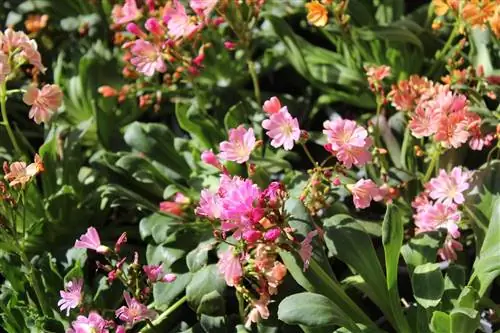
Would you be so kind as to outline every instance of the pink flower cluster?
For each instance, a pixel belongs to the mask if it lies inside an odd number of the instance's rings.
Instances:
[[[296,142],[300,139],[301,132],[299,126],[297,118],[293,118],[290,114],[286,106],[282,107],[278,97],[273,97],[264,103],[263,109],[268,115],[270,117],[262,122],[262,127],[267,130],[266,134],[272,139],[271,146],[277,148],[282,146],[286,150],[291,150]]]
[[[464,170],[460,167],[454,167],[449,174],[441,169],[438,176],[430,180],[425,187],[425,191],[415,198],[412,204],[416,211],[414,217],[417,233],[445,229],[447,233],[447,237],[444,246],[439,252],[440,257],[444,260],[456,260],[457,256],[455,250],[462,251],[462,245],[455,240],[460,237],[460,233],[458,224],[461,219],[461,214],[458,207],[465,202],[464,193],[469,187],[470,172]]]
[[[328,144],[324,147],[333,154],[345,167],[350,168],[354,165],[359,167],[364,165],[371,160],[371,154],[369,150],[372,144],[372,141],[366,129],[356,124],[356,122],[351,120],[347,120],[340,118],[335,118],[337,119],[325,121],[323,133],[327,136]]]

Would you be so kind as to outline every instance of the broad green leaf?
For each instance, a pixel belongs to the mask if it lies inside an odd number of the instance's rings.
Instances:
[[[450,314],[451,322],[451,326],[450,333],[475,333],[479,327],[480,317],[480,313],[476,310],[469,308],[465,308],[459,307],[452,310]]]
[[[241,101],[231,107],[227,112],[224,118],[224,123],[226,131],[229,131],[229,129],[238,127],[241,124],[245,123],[245,121],[249,112],[247,105]]]
[[[408,267],[409,272],[411,277],[415,268],[420,265],[427,263],[433,263],[436,261],[437,251],[441,243],[442,234],[436,232],[431,233],[421,233],[417,235],[401,248],[401,252],[404,259]]]
[[[430,326],[433,333],[451,333],[451,319],[449,315],[448,314],[441,311],[435,311],[432,317]]]
[[[189,283],[191,281],[192,275],[191,273],[185,273],[183,274],[177,274],[176,280],[170,283],[166,283],[158,282],[153,285],[153,295],[154,301],[151,305],[156,309],[164,311],[168,309],[168,308],[180,294],[182,294]]]
[[[201,111],[196,103],[192,104],[189,108],[187,105],[177,103],[175,113],[180,126],[184,130],[190,134],[194,140],[195,140],[201,145],[200,149],[209,149],[217,146],[223,139],[223,137],[220,124],[212,117],[206,113]]]
[[[464,289],[465,283],[465,267],[457,265],[451,265],[447,268],[444,283],[444,293],[442,299],[441,310],[450,311],[454,307],[454,303],[457,301],[460,295],[461,291],[466,290]]]
[[[224,315],[226,310],[225,309],[225,301],[223,297],[217,290],[213,290],[207,294],[203,295],[200,301],[200,304],[197,310],[198,313],[200,313],[211,316],[215,316]]]
[[[203,314],[202,314],[200,318],[200,324],[203,329],[206,333],[226,333],[227,331],[226,324],[226,320],[224,316],[211,316]]]
[[[418,304],[427,309],[438,305],[444,292],[444,280],[439,264],[432,264],[428,263],[417,266],[414,271],[411,279],[414,296]]]
[[[336,325],[348,327],[356,332],[362,332],[357,327],[339,307],[329,299],[323,295],[306,292],[289,296],[282,301],[279,305],[278,314],[278,318],[288,324],[303,325],[309,327],[320,327]]]
[[[193,277],[191,281],[188,285],[186,289],[187,299],[189,304],[195,311],[199,313],[201,309],[200,306],[202,302],[203,297],[213,291],[217,291],[221,295],[223,295],[226,288],[226,284],[216,265],[210,265],[205,267],[194,273]]]

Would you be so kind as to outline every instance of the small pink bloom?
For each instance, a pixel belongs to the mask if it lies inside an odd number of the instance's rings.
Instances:
[[[126,29],[129,32],[135,35],[136,37],[145,39],[147,36],[145,32],[141,30],[137,24],[132,22],[127,24]]]
[[[124,24],[135,20],[139,18],[141,14],[138,8],[135,0],[125,0],[125,4],[123,6],[117,5],[114,6],[112,12],[112,17],[115,24]]]
[[[147,308],[147,306],[141,303],[134,298],[130,297],[130,293],[124,292],[123,295],[127,305],[120,308],[115,311],[116,317],[123,321],[132,326],[136,323],[147,319],[152,320],[156,318],[157,314],[156,312]]]
[[[262,236],[261,232],[258,231],[253,229],[249,229],[245,231],[244,231],[242,235],[242,238],[247,242],[251,244],[252,244],[258,241]]]
[[[304,271],[306,271],[310,263],[310,260],[312,256],[313,248],[311,244],[313,237],[314,237],[318,234],[318,230],[314,230],[310,232],[309,232],[305,238],[301,243],[301,248],[300,246],[299,254],[304,263],[303,270]]]
[[[278,98],[276,97],[271,97],[270,99],[265,101],[263,105],[263,111],[270,115],[271,114],[277,113],[279,112],[281,108],[281,104]]]
[[[94,227],[89,227],[84,235],[81,236],[79,240],[76,240],[74,247],[77,248],[94,250],[99,253],[106,253],[110,250],[108,247],[101,245],[100,237],[97,231]]]
[[[74,279],[66,284],[65,290],[61,290],[60,293],[61,298],[58,302],[58,307],[59,305],[61,311],[66,310],[66,315],[69,316],[70,310],[79,306],[82,300],[82,295],[83,279]]]
[[[77,319],[71,323],[72,328],[68,329],[66,333],[109,333],[109,329],[106,329],[107,321],[103,318],[96,312],[92,312],[86,317],[81,315],[77,317]]]
[[[182,206],[178,203],[170,201],[162,201],[164,202],[160,202],[159,207],[160,211],[174,215],[179,216],[183,215],[183,210]]]
[[[203,14],[206,18],[215,7],[218,1],[219,0],[190,0],[189,4],[192,9],[199,15]]]
[[[154,45],[147,41],[141,39],[137,39],[134,43],[131,49],[131,53],[133,54],[133,58],[129,61],[137,68],[135,69],[140,72],[147,76],[153,76],[156,70],[161,73],[166,72],[166,65],[162,55],[158,47]]]
[[[437,132],[439,124],[440,113],[435,112],[435,110],[424,105],[418,105],[409,122],[409,127],[411,131],[412,135],[418,138],[425,137],[432,135]]]
[[[37,153],[34,158],[34,162],[26,166],[26,162],[13,162],[9,167],[5,161],[4,168],[5,174],[4,178],[8,181],[11,187],[15,187],[19,185],[22,187],[26,185],[29,181],[39,173],[44,171],[44,167],[43,162]]]
[[[263,293],[257,301],[252,301],[253,309],[249,312],[247,320],[245,324],[246,328],[250,329],[252,323],[258,323],[261,319],[265,319],[269,318],[270,313],[268,309],[269,299],[269,295]]]
[[[269,130],[265,133],[272,139],[271,144],[273,147],[277,148],[281,146],[286,150],[292,150],[294,143],[298,141],[300,137],[300,130],[297,118],[292,118],[286,106],[279,110],[279,112],[271,114],[270,117],[262,122],[262,128]]]
[[[201,154],[201,158],[204,163],[211,165],[219,169],[222,167],[217,157],[212,151],[213,150],[206,150]]]
[[[126,333],[126,328],[124,326],[120,325],[118,327],[117,325],[116,332],[114,333]]]
[[[438,202],[441,202],[448,206],[453,203],[460,204],[464,203],[465,199],[462,193],[469,188],[469,183],[467,182],[470,177],[470,172],[463,172],[461,167],[454,167],[448,175],[445,170],[441,169],[439,173],[438,177],[431,179],[427,187],[430,197]]]
[[[368,149],[372,145],[372,141],[368,136],[368,132],[363,127],[359,126],[354,121],[337,118],[335,120],[329,121],[325,121],[323,133],[327,135],[327,138],[330,145],[329,148],[333,151],[336,158],[348,168],[352,167],[352,165],[361,166],[371,160],[371,155]]]
[[[239,256],[234,254],[234,249],[231,245],[224,253],[222,253],[217,264],[220,273],[223,274],[227,285],[231,287],[238,284],[243,274],[242,266],[241,265]]]
[[[22,100],[28,105],[32,106],[29,113],[29,118],[34,120],[37,124],[49,121],[53,114],[61,106],[63,94],[60,88],[56,85],[44,85],[41,90],[40,90],[34,86],[29,86]]]
[[[281,230],[278,228],[274,228],[265,232],[264,237],[265,240],[268,241],[274,242],[280,235],[281,234]]]
[[[366,73],[368,80],[369,84],[373,86],[375,85],[379,85],[382,81],[382,80],[391,75],[391,69],[390,67],[385,65],[380,65],[382,66],[369,66],[365,67]]]
[[[10,74],[11,68],[9,64],[8,57],[6,54],[1,53],[1,50],[0,52],[0,84],[2,84],[6,79],[9,74]]]
[[[457,259],[457,255],[456,251],[463,251],[463,246],[460,242],[449,237],[447,237],[443,245],[443,247],[438,250],[438,254],[442,260],[447,261],[456,261]]]
[[[225,41],[224,44],[224,46],[226,49],[231,51],[235,49],[237,44],[235,42],[229,41]]]
[[[348,189],[352,192],[354,204],[357,209],[363,209],[369,207],[372,200],[379,201],[383,199],[383,197],[380,192],[379,188],[377,186],[372,180],[361,179],[353,185],[348,185]]]
[[[178,0],[174,0],[172,7],[172,3],[168,3],[164,11],[164,15],[163,19],[168,29],[168,34],[174,39],[187,38],[191,36],[200,26],[193,22],[189,16],[187,15],[184,7]]]
[[[183,205],[188,204],[191,202],[189,198],[182,193],[181,192],[177,192],[174,197],[174,202]]]
[[[256,140],[253,129],[251,128],[247,130],[241,125],[235,129],[229,129],[229,141],[225,141],[220,143],[220,150],[219,157],[225,160],[233,161],[237,163],[245,163],[249,158],[256,144]]]
[[[127,242],[127,233],[125,232],[123,232],[118,239],[115,244],[115,245],[114,249],[116,253],[120,252],[121,246]]]
[[[220,199],[217,195],[213,193],[206,189],[203,189],[200,194],[200,201],[198,206],[195,210],[195,214],[205,217],[212,220],[217,219],[221,216],[222,209]]]
[[[146,265],[142,267],[148,278],[152,283],[159,282],[165,282],[169,283],[175,281],[176,279],[176,275],[171,273],[165,274],[161,265]]]
[[[149,18],[145,23],[145,28],[154,35],[161,36],[165,35],[165,31],[164,29],[158,20],[154,18]]]
[[[419,208],[414,216],[415,224],[417,227],[417,232],[434,231],[443,228],[447,230],[449,235],[456,239],[461,235],[457,224],[460,220],[461,216],[457,209],[456,205],[447,205],[439,202],[432,204],[428,204]]]

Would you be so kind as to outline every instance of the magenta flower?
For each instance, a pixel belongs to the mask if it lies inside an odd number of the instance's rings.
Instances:
[[[168,30],[168,34],[174,39],[179,39],[183,37],[187,38],[191,36],[199,27],[196,23],[194,23],[186,13],[185,8],[178,0],[173,0],[173,7],[171,3],[165,8],[163,20],[167,26]]]
[[[217,157],[212,151],[213,150],[206,150],[201,154],[201,158],[204,163],[211,165],[219,169],[223,168],[222,167]]]
[[[109,333],[109,329],[106,329],[107,321],[103,318],[96,312],[92,312],[86,317],[81,315],[77,317],[77,319],[73,322],[71,324],[72,327],[68,329],[66,333]]]
[[[89,249],[94,250],[99,253],[106,253],[110,251],[108,247],[101,245],[100,237],[97,231],[94,227],[89,227],[84,235],[81,236],[79,240],[76,240],[74,247],[76,248]]]
[[[270,99],[265,101],[263,105],[263,111],[270,115],[279,112],[281,108],[281,104],[278,98],[276,97],[271,97]]]
[[[220,255],[219,260],[217,264],[219,271],[224,277],[227,285],[231,287],[239,283],[240,280],[243,275],[243,272],[239,256],[235,255],[234,249],[231,245],[227,250]]]
[[[323,133],[326,134],[330,147],[337,159],[341,162],[348,168],[352,167],[352,165],[361,166],[371,160],[371,155],[368,149],[372,145],[372,141],[368,136],[368,132],[362,127],[357,125],[354,121],[338,118],[331,121],[325,121]]]
[[[361,179],[353,185],[346,185],[351,192],[353,196],[353,200],[355,207],[359,209],[363,209],[369,207],[372,200],[379,201],[383,199],[383,197],[380,192],[379,188],[377,186],[372,180]]]
[[[318,234],[318,230],[314,230],[309,232],[305,238],[301,243],[301,248],[300,246],[299,254],[304,263],[303,270],[304,271],[306,271],[310,263],[310,260],[312,256],[313,248],[311,244],[313,238]]]
[[[156,312],[147,308],[147,306],[141,303],[134,298],[131,298],[129,292],[124,292],[123,295],[126,302],[127,306],[123,306],[115,311],[115,316],[121,320],[132,326],[136,323],[147,319],[152,320],[156,318],[157,314]]]
[[[457,238],[461,235],[457,223],[460,221],[461,217],[456,205],[447,205],[439,202],[432,204],[427,204],[420,207],[414,217],[417,228],[417,232],[422,232],[433,231],[444,228],[453,238]]]
[[[125,0],[125,4],[123,6],[117,5],[114,6],[112,12],[112,17],[115,24],[124,24],[135,20],[140,17],[141,14],[138,8],[135,0]]]
[[[247,130],[241,125],[235,129],[229,129],[229,141],[225,141],[220,143],[220,150],[219,157],[225,160],[232,161],[239,163],[245,163],[249,158],[251,153],[255,147],[256,143],[256,140],[253,129],[251,128]]]
[[[471,174],[467,171],[463,172],[461,167],[454,167],[448,175],[445,170],[441,169],[438,176],[430,180],[426,187],[429,192],[429,196],[433,199],[446,205],[450,205],[454,202],[457,204],[462,204],[465,200],[463,193],[465,191],[469,188],[469,183],[467,182]]]
[[[10,73],[11,69],[9,64],[8,57],[7,55],[0,52],[0,84],[1,84],[5,81],[7,77]]]
[[[294,143],[298,141],[300,137],[300,130],[297,118],[292,118],[286,106],[279,110],[279,112],[270,115],[269,119],[265,119],[262,123],[262,128],[269,130],[265,133],[272,139],[271,145],[276,148],[283,146],[285,150],[292,150]]]
[[[212,220],[217,219],[221,216],[222,209],[219,196],[213,193],[206,189],[201,191],[200,198],[199,206],[195,209],[195,213],[200,216],[203,216]]]
[[[130,61],[136,68],[140,72],[147,76],[153,76],[156,70],[161,73],[166,71],[166,65],[162,55],[158,47],[154,45],[147,41],[141,39],[137,39],[134,43],[131,49],[131,52],[133,56]]]
[[[61,298],[58,302],[58,307],[59,305],[61,311],[66,310],[66,315],[69,316],[70,310],[79,306],[82,300],[82,295],[83,279],[74,279],[66,284],[65,290],[61,290],[60,293]]]
[[[172,282],[176,280],[176,275],[174,274],[168,273],[170,274],[165,274],[161,265],[146,265],[142,267],[148,278],[152,283],[159,282],[164,282],[168,283]]]
[[[23,97],[23,101],[28,105],[32,106],[29,112],[29,118],[34,120],[38,124],[49,121],[53,114],[61,106],[63,94],[60,88],[56,85],[44,85],[40,91],[36,86],[29,86]]]

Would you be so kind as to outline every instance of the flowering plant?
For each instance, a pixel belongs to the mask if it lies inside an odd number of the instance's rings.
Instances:
[[[7,0],[8,15],[0,14],[0,55],[1,156],[4,161],[0,211],[0,326],[7,332],[121,333],[126,332],[409,332],[456,333],[493,332],[499,325],[498,293],[500,222],[500,154],[499,64],[500,6],[497,1],[423,1],[420,7],[414,1],[322,0],[289,1],[233,0],[64,0],[16,4]]]

